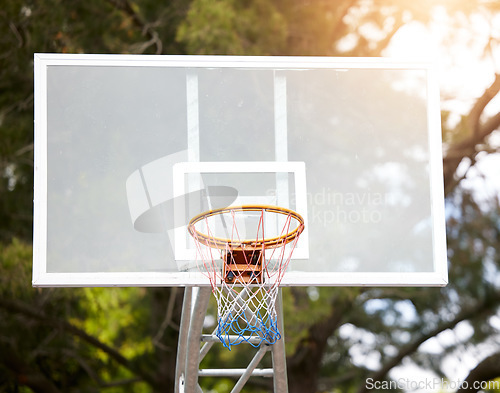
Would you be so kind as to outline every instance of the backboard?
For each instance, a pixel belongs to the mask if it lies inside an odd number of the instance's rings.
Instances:
[[[436,285],[446,285],[447,279],[439,97],[436,77],[430,64],[366,58],[89,55],[35,54],[35,185],[33,286],[151,286],[210,285],[197,268],[196,249],[186,229],[190,218],[208,209],[246,204],[278,205],[298,212],[305,219],[305,227],[281,285]]]

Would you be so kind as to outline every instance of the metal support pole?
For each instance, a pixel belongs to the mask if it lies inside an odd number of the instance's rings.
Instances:
[[[272,357],[274,373],[274,393],[287,393],[288,391],[287,373],[286,366],[286,356],[283,317],[282,290],[280,287],[276,301],[276,306],[278,329],[281,334],[281,339],[272,345]]]
[[[231,391],[231,393],[239,393],[242,389],[262,359],[265,354],[269,349],[266,345],[262,345],[252,360],[249,364],[245,372],[240,378],[234,387]]]
[[[185,381],[185,392],[195,392],[198,388],[198,372],[199,366],[201,334],[204,320],[210,297],[211,289],[210,287],[203,287],[198,290],[196,298],[194,299],[194,307],[191,316],[187,344],[185,367],[185,373],[184,377]]]
[[[181,318],[178,342],[175,379],[175,393],[179,393],[180,391],[181,385],[184,386],[184,381],[186,357],[186,352],[191,315],[192,287],[185,287]]]

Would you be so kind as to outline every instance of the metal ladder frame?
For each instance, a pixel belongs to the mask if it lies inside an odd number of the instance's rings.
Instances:
[[[199,369],[199,365],[212,346],[220,340],[213,334],[202,334],[203,324],[211,295],[211,287],[186,287],[184,297],[179,337],[175,378],[175,393],[203,393],[198,382],[199,377],[208,376],[217,377],[240,377],[230,393],[239,393],[251,376],[273,377],[274,393],[288,393],[285,347],[283,324],[282,297],[280,288],[276,304],[276,308],[278,320],[278,327],[282,338],[272,345],[264,344],[260,346],[246,369]],[[273,368],[264,369],[256,367],[267,352],[271,352]],[[200,343],[205,344],[200,349]]]

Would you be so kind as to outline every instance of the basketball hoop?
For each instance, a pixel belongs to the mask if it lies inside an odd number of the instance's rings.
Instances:
[[[218,324],[216,335],[227,348],[245,341],[256,347],[264,343],[273,344],[281,338],[277,324],[276,302],[278,289],[300,235],[304,228],[304,220],[299,214],[286,208],[263,205],[248,205],[212,210],[201,214],[191,219],[187,229],[196,242],[198,267],[209,279],[218,305]]]

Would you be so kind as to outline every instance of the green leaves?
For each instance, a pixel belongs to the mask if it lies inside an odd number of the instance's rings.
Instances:
[[[17,239],[15,239],[9,244],[0,243],[0,297],[4,298],[24,300],[32,299],[34,295],[35,290],[29,287],[31,280],[31,271],[32,249],[31,245],[24,243]]]
[[[286,43],[286,22],[282,14],[278,12],[272,3],[262,0],[242,2],[230,0],[193,0],[185,20],[180,25],[177,32],[177,40],[185,44],[189,54],[220,54],[243,55],[276,55],[282,52]]]

